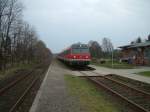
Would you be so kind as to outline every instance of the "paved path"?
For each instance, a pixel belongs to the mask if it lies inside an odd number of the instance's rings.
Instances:
[[[146,71],[150,71],[150,67],[139,67],[136,69],[112,69],[103,67],[99,67],[94,65],[89,65],[92,67],[97,69],[94,71],[103,75],[112,74],[117,74],[118,75],[127,77],[133,79],[148,83],[150,83],[150,78],[148,77],[138,75],[134,74],[139,72]]]
[[[56,60],[54,60],[52,65],[49,69],[44,80],[40,89],[30,110],[30,112],[80,112],[80,108],[78,108],[76,104],[77,104],[75,99],[69,96],[66,89],[64,78],[64,74],[68,74],[68,71],[66,70],[62,67],[59,66],[61,65],[57,63]]]

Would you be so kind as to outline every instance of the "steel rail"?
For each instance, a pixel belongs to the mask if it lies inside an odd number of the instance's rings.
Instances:
[[[37,81],[39,76],[37,78],[32,81],[32,82],[27,88],[21,96],[17,101],[12,107],[9,111],[10,112],[14,112],[17,108],[23,101],[28,92],[29,92],[34,85]]]
[[[24,76],[20,77],[17,79],[11,82],[7,85],[4,87],[0,89],[0,95],[4,94],[4,93],[12,87],[14,86],[21,81],[31,75],[28,75],[34,72],[33,71],[35,70],[32,70],[32,71],[28,73]]]
[[[44,70],[37,76],[36,77],[27,88],[23,93],[19,99],[17,101],[11,108],[9,111],[10,112],[15,112],[16,109],[21,105],[24,100],[26,96],[35,84],[38,80],[38,79],[41,75],[42,74],[46,71]],[[51,66],[51,65],[50,64],[50,66]]]
[[[129,86],[126,84],[119,81],[115,80],[111,78],[109,78],[106,76],[104,76],[104,78],[118,84],[131,89],[138,92],[143,94],[150,98],[150,93],[140,90],[134,87]],[[101,75],[99,73],[93,72],[92,73],[98,74]]]
[[[85,73],[80,71],[79,72],[85,76],[91,81],[97,85],[98,85],[98,88],[100,86],[104,88],[106,90],[112,93],[120,98],[133,106],[131,107],[135,107],[133,108],[139,112],[150,112],[150,111],[135,103],[127,98],[123,96],[119,93],[110,88],[104,84],[99,81],[98,81],[94,79],[93,79]],[[101,75],[101,77],[102,77],[102,76]]]
[[[106,79],[116,83],[123,86],[131,89],[138,92],[143,94],[149,97],[150,99],[150,93],[143,91],[133,87],[129,86],[128,85],[123,83],[110,78],[106,77],[103,77]]]

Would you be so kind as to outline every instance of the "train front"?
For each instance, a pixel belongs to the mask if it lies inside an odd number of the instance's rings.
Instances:
[[[70,59],[71,57],[70,63],[71,65],[86,66],[90,64],[91,59],[91,55],[90,54],[88,45],[84,44],[75,44],[71,46],[71,55]]]

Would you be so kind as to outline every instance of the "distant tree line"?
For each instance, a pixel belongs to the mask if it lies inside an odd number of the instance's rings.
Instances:
[[[96,41],[90,41],[89,44],[89,48],[91,56],[97,58],[101,58],[102,56],[102,49],[98,42]]]
[[[120,56],[121,58],[121,54],[120,50],[116,49],[114,49],[113,45],[110,39],[108,38],[104,38],[103,37],[102,42],[101,46],[97,41],[91,41],[87,44],[89,44],[89,47],[92,58],[101,59],[111,59],[112,57],[112,52],[113,54],[113,58],[115,59],[119,59]],[[150,33],[147,38],[148,39],[143,39],[142,41],[142,38],[140,36],[130,43],[133,44],[145,42],[150,42]]]
[[[150,42],[150,33],[147,38],[148,39],[142,40],[142,38],[140,36],[130,43],[133,44],[145,42]]]
[[[114,59],[119,59],[120,56],[121,58],[121,54],[120,50],[116,49],[114,49],[113,45],[110,39],[108,38],[104,38],[103,37],[102,42],[101,46],[97,41],[89,41],[89,47],[92,58],[103,59],[107,58],[107,59],[112,57],[112,53],[113,51],[113,55]],[[150,33],[147,38],[148,39],[142,40],[142,38],[140,36],[130,43],[133,44],[145,42],[150,42]]]
[[[18,63],[31,63],[35,62],[36,63],[41,63],[43,62],[51,56],[51,52],[42,41],[38,39],[38,36],[36,32],[32,26],[27,23],[28,22],[23,21],[22,16],[23,6],[21,2],[17,0],[0,0],[0,70],[5,70],[6,68],[11,67],[15,64]]]
[[[112,54],[112,51],[114,53],[114,57],[118,57],[119,53],[119,51],[118,50],[114,50],[113,44],[112,43],[110,39],[108,38],[103,38],[102,40],[102,44],[101,45],[96,41],[91,41],[87,44],[89,44],[89,47],[92,58],[96,58],[99,59],[104,58],[102,59],[107,58],[111,58]]]

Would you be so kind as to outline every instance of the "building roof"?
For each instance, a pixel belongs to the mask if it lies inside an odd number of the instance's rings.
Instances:
[[[146,41],[148,42],[136,43],[132,44],[123,46],[118,47],[120,48],[138,48],[150,46],[150,41]]]

